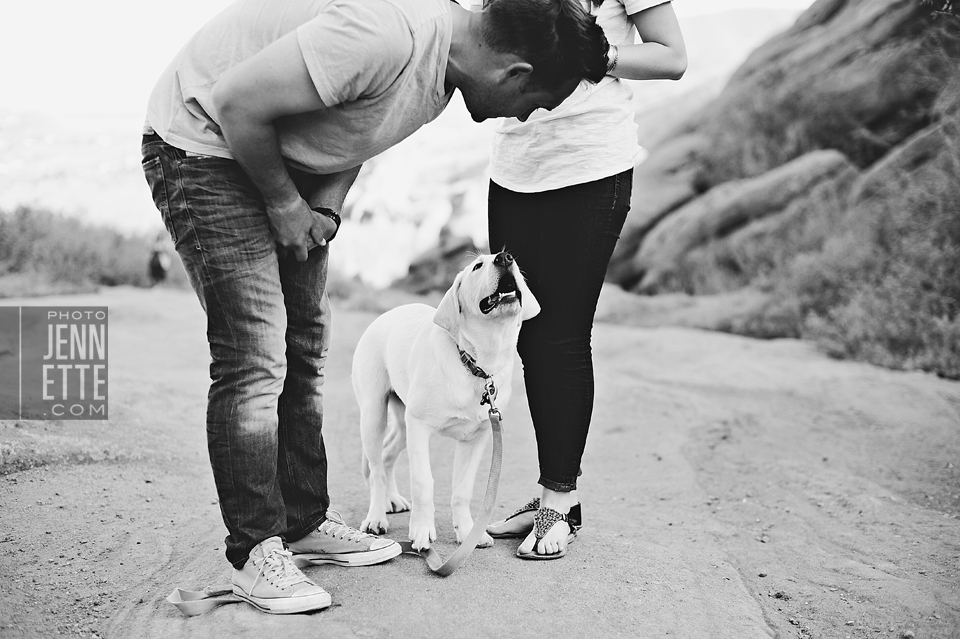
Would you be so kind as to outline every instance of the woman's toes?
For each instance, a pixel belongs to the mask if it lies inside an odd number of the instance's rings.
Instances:
[[[536,542],[536,535],[531,531],[520,545],[518,549],[518,553],[529,553],[532,551],[533,547]]]

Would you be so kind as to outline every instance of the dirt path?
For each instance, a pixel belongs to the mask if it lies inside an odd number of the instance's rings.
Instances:
[[[372,569],[310,568],[307,572],[332,593],[335,607],[311,616],[271,617],[239,604],[187,620],[162,600],[176,586],[192,588],[229,580],[218,505],[206,457],[203,426],[207,358],[202,315],[193,295],[176,291],[147,292],[119,289],[96,296],[33,300],[27,303],[110,306],[110,422],[0,424],[4,469],[41,464],[0,478],[0,637],[417,637],[901,637],[960,637],[960,384],[829,360],[796,341],[761,342],[709,332],[598,325],[594,337],[599,391],[581,487],[586,525],[567,558],[553,562],[522,562],[512,557],[516,543],[500,541],[492,550],[478,550],[458,573],[445,581],[430,575],[417,558],[402,557]],[[338,311],[325,391],[327,445],[333,503],[355,525],[365,512],[366,493],[360,473],[357,411],[348,380],[352,347],[373,314]],[[506,413],[505,460],[499,509],[505,513],[535,494],[535,444],[521,394]],[[453,550],[449,508],[450,445],[438,440],[433,447],[441,553]],[[404,537],[406,516],[392,520],[392,534]]]

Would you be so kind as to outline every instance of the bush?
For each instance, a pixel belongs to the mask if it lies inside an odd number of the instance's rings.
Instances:
[[[862,241],[862,245],[852,258],[837,251],[819,267],[836,273],[835,281],[823,288],[833,304],[808,304],[802,335],[819,341],[834,355],[859,359],[890,367],[933,371],[952,378],[960,378],[960,204],[960,125],[959,121],[947,130],[947,152],[936,161],[927,179],[920,183],[891,185],[889,194],[856,217],[842,244],[849,248]]]
[[[145,235],[126,236],[113,229],[88,224],[78,219],[27,207],[19,207],[11,213],[0,211],[0,296],[38,295],[59,292],[76,292],[90,290],[100,285],[126,285],[146,287],[150,285],[147,268],[153,242]],[[186,279],[178,260],[175,260],[168,280],[177,285],[185,285]]]

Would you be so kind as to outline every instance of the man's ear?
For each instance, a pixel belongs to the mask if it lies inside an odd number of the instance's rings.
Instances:
[[[453,284],[445,293],[433,317],[433,322],[454,336],[460,320],[461,308],[459,298],[459,291],[464,272],[462,271],[457,275]]]
[[[505,81],[516,81],[527,82],[532,75],[533,71],[533,66],[525,61],[517,60],[509,64],[503,71],[503,77]]]
[[[521,317],[521,321],[525,321],[534,317],[540,313],[541,307],[538,301],[534,296],[532,292],[527,285],[522,275],[517,281],[521,296],[522,312]]]

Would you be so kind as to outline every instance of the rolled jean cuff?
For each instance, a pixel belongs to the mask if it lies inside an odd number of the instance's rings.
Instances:
[[[558,482],[548,478],[541,476],[538,482],[543,487],[556,492],[571,492],[577,490],[576,477],[572,478],[572,481],[568,481]]]

